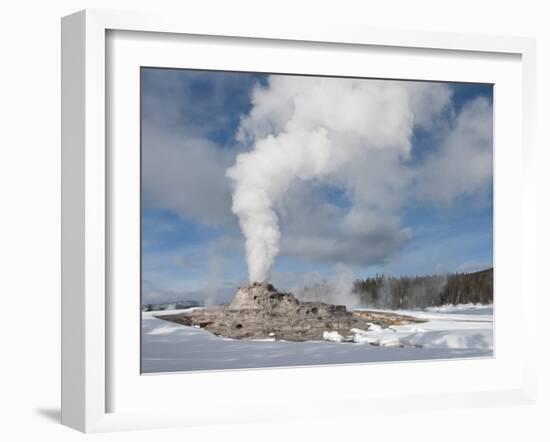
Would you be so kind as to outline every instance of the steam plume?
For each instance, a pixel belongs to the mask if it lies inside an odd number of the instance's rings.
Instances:
[[[227,174],[233,183],[232,211],[238,216],[241,229],[244,235],[250,281],[265,281],[269,279],[272,265],[280,250],[281,233],[276,208],[281,199],[296,180],[319,180],[344,188],[353,199],[349,219],[369,219],[368,210],[384,211],[383,203],[369,200],[371,192],[364,192],[364,178],[356,179],[358,162],[368,162],[370,156],[383,151],[397,162],[409,156],[411,145],[410,140],[414,125],[429,125],[433,116],[449,103],[450,91],[444,86],[388,81],[282,76],[271,76],[266,87],[259,85],[254,89],[252,99],[253,106],[248,116],[242,119],[238,134],[239,140],[250,145],[252,149],[239,155]]]

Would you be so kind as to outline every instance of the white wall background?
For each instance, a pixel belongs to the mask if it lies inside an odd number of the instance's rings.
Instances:
[[[60,285],[60,17],[85,7],[136,10],[168,10],[174,13],[247,17],[251,20],[296,21],[306,24],[311,20],[380,27],[533,36],[537,38],[539,179],[541,191],[539,195],[539,275],[543,274],[549,237],[543,225],[550,225],[548,205],[548,175],[550,138],[546,130],[550,115],[548,111],[550,68],[550,14],[544,7],[546,2],[526,0],[515,2],[464,0],[453,2],[431,0],[310,2],[294,0],[258,1],[232,0],[169,1],[165,0],[60,0],[46,1],[20,0],[0,5],[0,60],[0,232],[0,438],[7,441],[46,439],[62,441],[82,440],[87,437],[59,425]],[[538,405],[430,413],[418,412],[396,415],[383,415],[363,419],[239,426],[94,435],[93,439],[102,441],[143,440],[160,437],[207,441],[212,440],[333,440],[358,439],[462,441],[469,437],[475,440],[550,440],[550,431],[546,421],[550,413],[550,383],[542,375],[539,380],[540,399]],[[546,326],[540,341],[540,374],[550,373],[548,337],[550,328]],[[539,323],[548,322],[542,311],[549,311],[548,293],[540,291]]]

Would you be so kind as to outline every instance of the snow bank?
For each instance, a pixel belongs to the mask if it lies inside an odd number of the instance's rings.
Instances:
[[[423,311],[401,311],[397,313],[410,314],[429,321],[421,324],[413,324],[398,326],[394,326],[384,329],[380,327],[369,327],[368,331],[353,329],[353,342],[380,346],[403,347],[417,347],[437,349],[466,349],[493,350],[493,306],[469,304],[456,306],[445,306],[430,308]]]
[[[218,337],[204,330],[166,322],[148,313],[142,313],[142,366],[145,373],[248,368],[297,366],[437,359],[484,357],[493,356],[493,323],[492,308],[471,307],[430,309],[426,311],[402,312],[429,320],[428,322],[391,327],[384,329],[372,323],[367,330],[353,329],[349,338],[327,330],[324,335],[324,341],[306,342],[296,342],[276,341],[272,339],[257,341],[244,341]]]
[[[323,339],[330,342],[342,342],[344,341],[344,337],[339,334],[339,333],[335,331],[329,332],[330,331],[327,331],[323,332]]]

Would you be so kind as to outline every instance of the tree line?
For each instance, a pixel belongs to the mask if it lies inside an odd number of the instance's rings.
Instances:
[[[443,275],[389,277],[382,275],[378,275],[364,279],[355,281],[353,287],[353,293],[360,298],[361,305],[372,308],[393,309],[421,308],[451,304],[463,304],[467,303],[488,304],[493,303],[493,268],[472,273],[458,273]]]

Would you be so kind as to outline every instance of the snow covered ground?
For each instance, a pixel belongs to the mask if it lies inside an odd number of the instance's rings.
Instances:
[[[272,367],[397,361],[475,357],[490,357],[493,353],[493,306],[462,305],[458,306],[445,306],[418,311],[397,311],[396,313],[409,314],[429,321],[384,329],[374,326],[366,330],[356,330],[348,337],[339,337],[332,333],[326,334],[326,341],[310,342],[290,342],[265,340],[257,341],[243,341],[215,336],[204,330],[172,323],[153,317],[153,315],[172,314],[177,311],[149,312],[142,313],[142,369],[144,373]]]

